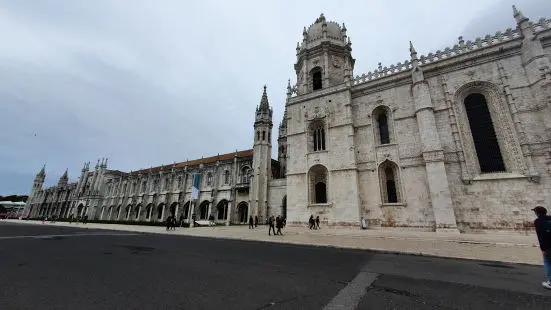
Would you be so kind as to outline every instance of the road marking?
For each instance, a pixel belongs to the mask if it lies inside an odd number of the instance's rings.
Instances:
[[[330,310],[337,309],[342,310],[355,309],[359,303],[362,297],[367,293],[367,289],[377,278],[380,274],[361,271],[345,288],[344,288],[332,299],[330,303],[326,305],[323,309],[326,310]]]
[[[77,234],[69,234],[47,235],[32,235],[10,236],[4,236],[0,237],[0,241],[2,239],[46,239],[60,237],[67,237],[90,236],[123,236],[140,235],[137,233],[81,233]]]

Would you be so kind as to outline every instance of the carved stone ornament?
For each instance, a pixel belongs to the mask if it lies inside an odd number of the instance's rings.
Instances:
[[[332,65],[336,68],[341,68],[341,62],[339,58],[335,56],[332,56]]]

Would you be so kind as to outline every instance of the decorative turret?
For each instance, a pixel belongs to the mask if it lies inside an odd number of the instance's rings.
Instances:
[[[417,53],[411,41],[410,42],[410,52],[412,67],[412,77],[414,85],[416,83],[424,80],[424,76],[417,57]]]
[[[25,208],[23,214],[26,216],[31,216],[35,215],[36,211],[36,209],[33,213],[33,209],[32,204],[36,198],[37,194],[41,191],[45,180],[46,175],[45,172],[45,164],[44,164],[40,171],[36,175],[28,198],[26,202]]]
[[[64,173],[60,178],[58,182],[58,186],[66,186],[68,183],[68,169],[66,169]]]
[[[347,30],[343,23],[342,28],[338,23],[326,20],[322,13],[316,20],[314,24],[303,30],[303,37],[302,44],[297,45],[297,62],[295,65],[295,69],[297,76],[297,94],[300,95],[321,89],[345,83],[351,80],[355,61],[351,55],[351,46],[350,37],[347,36]]]

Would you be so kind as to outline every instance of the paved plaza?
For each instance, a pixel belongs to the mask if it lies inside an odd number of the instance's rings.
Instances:
[[[254,230],[248,229],[248,225],[240,226],[227,226],[184,228],[179,228],[175,231],[166,232],[165,227],[129,225],[101,224],[87,223],[89,224],[59,222],[53,223],[47,222],[11,220],[12,222],[36,225],[52,225],[93,229],[107,229],[111,230],[179,235],[258,241],[304,245],[337,247],[342,248],[373,250],[394,253],[419,254],[433,256],[494,261],[542,265],[542,260],[535,233],[531,232],[487,232],[483,234],[439,234],[431,232],[389,229],[375,229],[361,230],[357,228],[329,228],[323,227],[319,230],[310,230],[306,227],[288,226],[283,230],[284,236],[268,236],[268,227],[263,225]]]
[[[25,224],[0,221],[0,284],[3,289],[0,294],[0,309],[366,309],[550,309],[551,293],[542,289],[543,270],[541,266],[474,260],[453,259],[414,255],[399,255],[366,250],[289,244],[281,242],[287,239],[308,241],[327,240],[327,231],[303,232],[298,228],[289,228],[284,236],[270,237],[280,242],[267,242],[236,240],[241,233],[260,239],[268,239],[264,230],[248,231],[247,227],[183,228],[167,234],[163,227],[141,227],[141,231],[129,231],[131,227],[114,226],[110,229],[93,228],[99,224],[71,224]],[[521,245],[478,243],[461,243],[443,240],[431,241],[435,244],[462,244],[481,247],[518,249]],[[409,239],[375,238],[375,231],[369,231],[370,236],[351,237],[345,230],[339,230],[342,236],[332,236],[344,240],[362,237],[392,243]],[[213,235],[222,232],[232,232],[235,239],[195,237],[189,234]],[[538,250],[524,244],[526,252]]]

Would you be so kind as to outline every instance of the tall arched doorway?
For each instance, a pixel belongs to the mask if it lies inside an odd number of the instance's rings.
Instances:
[[[216,209],[217,213],[217,217],[215,217],[219,220],[223,220],[227,219],[228,213],[228,201],[226,200],[221,200],[217,205]]]
[[[170,209],[170,215],[172,216],[176,216],[177,202],[175,202],[171,204]]]
[[[204,220],[208,219],[209,214],[208,213],[209,201],[203,201],[200,206],[199,209],[199,218],[200,220]]]
[[[185,203],[183,208],[182,212],[184,219],[188,219],[190,210],[190,203],[189,201]]]
[[[156,219],[158,220],[162,220],[163,217],[164,205],[165,207],[164,203],[161,203],[157,208],[157,215]]]
[[[238,215],[238,219],[240,223],[247,223],[248,219],[248,206],[247,202],[243,202],[245,201],[241,202],[240,202],[237,207]]]
[[[83,204],[79,204],[78,208],[77,209],[77,214],[78,216],[82,216],[83,214],[82,215],[84,207]]]

